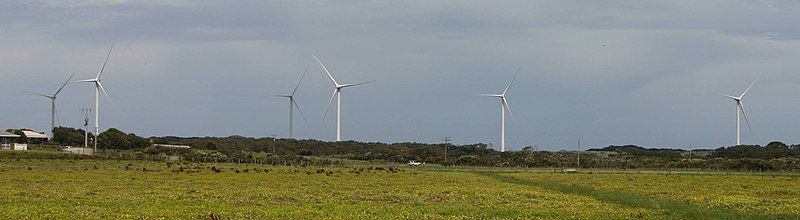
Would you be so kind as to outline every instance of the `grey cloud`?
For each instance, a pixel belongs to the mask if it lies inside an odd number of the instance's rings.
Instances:
[[[320,122],[332,91],[330,83],[309,55],[317,54],[341,81],[379,80],[374,84],[345,91],[343,98],[344,137],[370,141],[415,141],[436,142],[444,136],[453,136],[458,143],[497,142],[499,105],[495,101],[473,95],[501,90],[519,66],[523,71],[508,97],[518,122],[508,124],[508,141],[514,150],[534,143],[552,150],[570,146],[580,137],[590,146],[631,143],[652,146],[684,147],[689,145],[714,147],[732,144],[733,105],[713,95],[713,91],[738,92],[759,72],[766,73],[746,102],[755,133],[743,136],[747,143],[764,143],[774,140],[797,142],[794,124],[798,124],[795,86],[800,80],[795,72],[798,55],[796,3],[789,1],[763,2],[741,1],[702,2],[688,1],[609,1],[588,3],[583,1],[534,2],[526,1],[483,2],[453,1],[423,2],[333,1],[250,2],[92,1],[58,5],[8,1],[0,3],[0,77],[10,85],[0,89],[5,94],[13,94],[14,108],[3,109],[3,115],[31,117],[1,117],[0,126],[44,128],[48,124],[46,103],[20,94],[24,90],[46,91],[73,71],[86,78],[96,72],[111,41],[117,43],[104,83],[121,110],[103,103],[101,128],[116,127],[142,135],[223,136],[233,134],[256,136],[285,133],[287,109],[285,101],[258,97],[288,91],[306,66],[311,66],[300,92],[299,102],[311,125],[299,125],[296,131],[306,138],[332,139],[334,126],[331,120]],[[75,83],[66,89],[59,105],[62,125],[79,126],[78,108],[91,104],[91,87]]]

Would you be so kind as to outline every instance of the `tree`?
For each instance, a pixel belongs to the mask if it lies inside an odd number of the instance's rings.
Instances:
[[[57,127],[53,129],[53,134],[52,141],[61,145],[68,146],[83,146],[84,140],[84,130],[81,129],[77,129],[69,127]],[[89,138],[93,138],[95,136],[91,133],[88,133]]]
[[[148,142],[145,138],[139,137],[132,133],[131,134],[127,134],[115,128],[111,128],[104,132],[99,135],[98,144],[100,147],[108,149],[130,149],[143,148],[148,146]]]
[[[111,128],[106,131],[101,133],[98,138],[98,144],[100,148],[113,149],[127,149],[128,144],[127,141],[127,134],[115,128]]]
[[[766,145],[767,148],[787,148],[789,147],[785,144],[781,142],[777,141],[773,141]]]

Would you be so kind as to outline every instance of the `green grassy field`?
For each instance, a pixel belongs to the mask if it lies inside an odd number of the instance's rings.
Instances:
[[[800,181],[797,176],[696,174],[632,173],[601,172],[568,174],[526,170],[419,169],[404,167],[393,169],[385,165],[329,168],[219,164],[170,164],[165,162],[97,160],[0,159],[0,219],[47,218],[51,219],[84,218],[109,219],[128,218],[186,218],[209,219],[213,216],[224,219],[255,218],[397,219],[402,218],[447,219],[537,219],[689,219],[694,218],[717,219],[800,219]]]

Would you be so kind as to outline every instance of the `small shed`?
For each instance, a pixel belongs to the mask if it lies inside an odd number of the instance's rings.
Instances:
[[[0,148],[0,149],[7,150],[13,150],[12,148],[16,140],[20,138],[22,136],[8,132],[4,131],[0,131],[0,141],[2,144]]]

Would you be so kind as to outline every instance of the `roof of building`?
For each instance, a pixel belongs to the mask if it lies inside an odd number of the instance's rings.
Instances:
[[[47,139],[48,137],[44,134],[39,133],[34,131],[22,131],[25,137],[30,138],[35,138],[33,139],[40,138]]]
[[[8,132],[4,131],[0,131],[0,137],[13,138],[17,138],[21,136]]]
[[[172,148],[191,148],[190,146],[184,145],[177,145],[161,144],[152,144],[155,146],[165,147]]]

